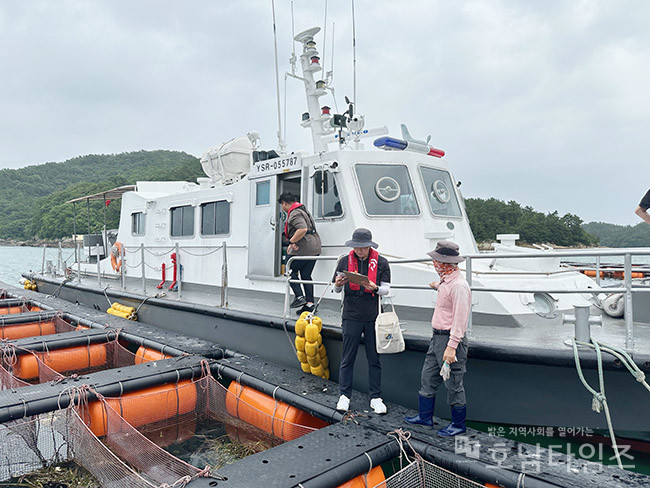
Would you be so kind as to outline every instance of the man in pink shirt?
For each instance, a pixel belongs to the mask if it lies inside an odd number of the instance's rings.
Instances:
[[[440,281],[430,283],[430,287],[438,291],[437,301],[432,319],[433,334],[421,374],[421,388],[419,392],[419,415],[404,418],[408,423],[432,426],[436,391],[444,381],[447,390],[447,399],[451,409],[452,423],[437,432],[441,436],[453,436],[465,432],[466,404],[463,377],[466,370],[467,352],[467,340],[465,336],[469,315],[471,311],[471,290],[457,264],[466,260],[459,255],[459,246],[451,241],[439,241],[435,250],[427,253],[432,258],[434,267],[440,277]],[[441,377],[440,373],[444,363],[450,366],[449,378],[445,380]]]

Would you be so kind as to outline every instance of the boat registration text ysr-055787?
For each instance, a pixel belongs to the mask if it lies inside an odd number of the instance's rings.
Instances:
[[[293,155],[291,156],[283,157],[267,160],[255,161],[252,166],[251,171],[249,174],[249,179],[257,178],[280,173],[284,173],[300,169],[301,165],[301,158],[297,155]]]

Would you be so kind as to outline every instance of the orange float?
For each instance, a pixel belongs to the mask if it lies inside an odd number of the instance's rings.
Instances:
[[[338,488],[360,488],[373,487],[385,481],[385,477],[382,469],[379,465],[371,470],[367,475],[361,475],[339,486]]]
[[[23,306],[12,306],[10,307],[6,307],[0,308],[0,315],[5,315],[22,313],[26,310],[24,310]]]
[[[141,346],[137,351],[135,357],[135,364],[141,364],[147,362],[155,361],[163,359],[171,358],[173,356],[166,355],[154,349],[149,349],[143,346]]]
[[[13,368],[13,375],[24,380],[30,380],[39,376],[38,359],[55,371],[60,373],[78,370],[105,365],[107,359],[106,344],[94,344],[96,345],[74,347],[54,350],[42,353],[27,354],[23,354],[17,357],[17,361]]]
[[[35,322],[16,324],[9,324],[0,326],[0,337],[3,339],[18,339],[22,338],[54,334],[56,333],[55,322],[52,320],[49,321]]]
[[[112,398],[105,398],[105,402],[132,426],[137,427],[172,418],[177,415],[187,414],[195,409],[197,398],[196,385],[190,380],[185,380],[175,384],[166,384],[124,394],[120,397]],[[106,435],[108,428],[108,415],[104,402],[98,400],[90,403],[84,420],[94,434],[98,437]]]
[[[328,423],[290,405],[275,400],[271,397],[252,388],[244,386],[234,381],[230,384],[226,397],[226,410],[230,415],[287,441],[296,439],[306,433],[302,426],[318,429],[325,427]]]

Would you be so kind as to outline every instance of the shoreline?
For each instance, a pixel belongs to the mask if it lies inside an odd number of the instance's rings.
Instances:
[[[60,243],[62,248],[74,249],[73,238],[68,238],[66,239],[56,240],[40,239],[24,240],[26,241],[9,239],[0,239],[0,247],[44,247],[57,248]]]

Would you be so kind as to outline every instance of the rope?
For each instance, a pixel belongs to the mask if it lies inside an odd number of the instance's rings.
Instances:
[[[525,488],[525,473],[519,473],[517,480],[517,483],[516,488]]]
[[[145,247],[145,251],[154,256],[164,256],[171,253],[174,249],[175,248],[171,248],[170,250],[157,253],[150,250]]]
[[[65,278],[59,285],[52,294],[46,296],[49,298],[56,297],[57,294],[66,282],[73,281],[69,278]]]
[[[112,308],[112,303],[108,297],[106,291],[109,286],[110,285],[108,285],[104,287],[102,291],[109,305],[109,308]]]
[[[639,382],[650,392],[650,386],[646,381],[646,375],[636,364],[628,353],[624,350],[617,347],[604,344],[596,341],[592,341],[600,346],[602,350],[611,354],[621,361],[621,362],[635,378]]]
[[[599,413],[604,409],[610,437],[617,462],[619,468],[623,470],[623,466],[620,457],[608,406],[605,394],[603,370],[602,365],[602,354],[600,346],[597,342],[592,343],[597,355],[598,374],[600,391],[597,391],[590,386],[584,377],[580,362],[578,350],[578,345],[589,345],[589,344],[576,341],[574,337],[572,342],[574,353],[574,358],[576,365],[576,369],[580,380],[587,390],[593,395],[592,402],[592,410]]]
[[[220,481],[224,481],[227,479],[219,475],[212,472],[212,468],[208,465],[206,467],[198,472],[192,476],[187,475],[181,478],[175,482],[171,485],[164,483],[158,486],[161,488],[183,488],[189,484],[192,481],[199,478],[212,478]]]
[[[220,246],[215,249],[206,253],[202,254],[199,254],[190,252],[183,248],[179,248],[179,250],[187,254],[192,256],[199,257],[207,256],[211,254],[213,254],[220,250],[223,246]]]
[[[134,265],[129,265],[128,262],[125,262],[124,265],[125,267],[133,269],[136,268],[140,267],[142,264],[142,259],[140,262]]]
[[[398,429],[391,431],[387,433],[388,436],[394,438],[397,442],[400,448],[400,457],[404,455],[407,460],[409,460],[409,456],[404,447],[405,442],[410,448],[414,454],[414,459],[419,462],[423,461],[423,459],[417,452],[410,443],[411,433],[410,431],[405,431],[399,427]]]

